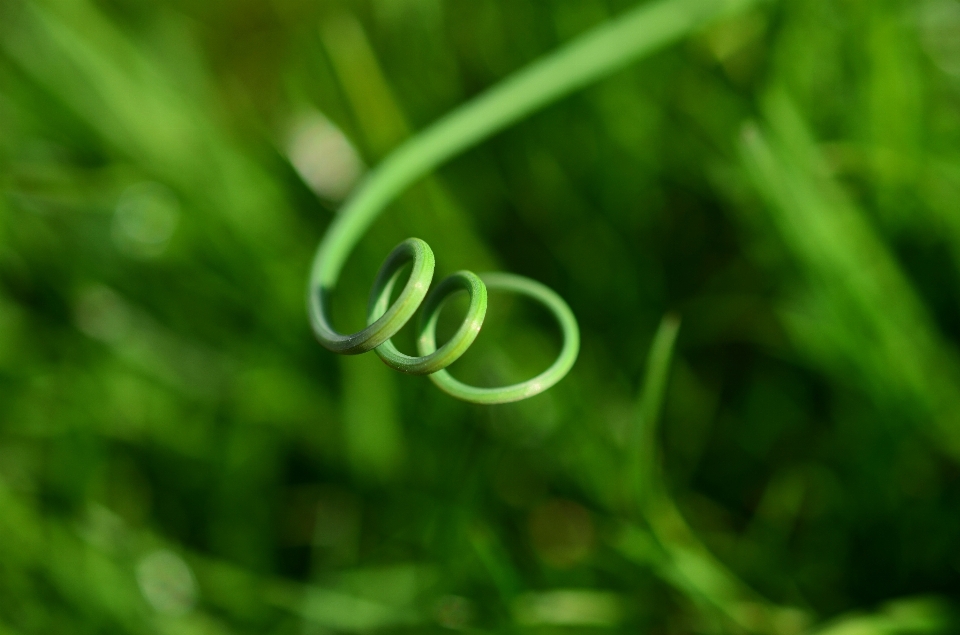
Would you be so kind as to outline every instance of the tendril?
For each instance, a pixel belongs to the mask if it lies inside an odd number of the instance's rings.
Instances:
[[[417,238],[409,238],[401,243],[387,256],[376,277],[369,297],[366,328],[352,335],[341,335],[330,326],[323,301],[328,294],[322,287],[315,296],[316,302],[311,313],[314,331],[321,343],[329,349],[342,354],[357,354],[374,350],[387,365],[401,372],[418,375],[430,375],[435,384],[452,396],[467,401],[486,404],[503,403],[525,399],[546,390],[565,376],[575,361],[579,347],[579,332],[573,313],[561,298],[545,286],[521,276],[499,273],[476,274],[469,271],[460,271],[450,275],[428,292],[433,278],[435,258],[428,244]],[[564,342],[559,357],[546,371],[527,381],[505,387],[484,388],[467,385],[453,378],[445,369],[466,352],[479,333],[486,313],[488,288],[515,292],[541,302],[557,319],[562,329]],[[454,335],[438,349],[436,338],[436,325],[446,301],[460,292],[467,292],[470,301],[463,321]],[[405,355],[394,346],[390,338],[408,323],[419,307],[421,311],[417,326],[417,357]],[[391,294],[405,265],[412,262],[411,272],[395,303],[390,304]]]
[[[357,354],[374,350],[387,365],[403,372],[428,375],[439,388],[462,400],[488,404],[518,401],[542,392],[564,377],[573,365],[579,349],[579,329],[567,304],[555,292],[528,278],[504,273],[474,274],[465,270],[451,275],[429,292],[434,270],[434,256],[426,242],[413,238],[402,242],[385,260],[371,290],[366,328],[352,335],[339,334],[329,323],[327,303],[348,255],[373,221],[402,190],[444,162],[544,106],[619,69],[630,62],[683,37],[716,18],[748,8],[759,0],[663,0],[641,5],[592,30],[519,71],[453,111],[397,148],[380,166],[370,172],[341,209],[321,241],[313,261],[308,292],[308,310],[315,335],[323,346],[339,354]],[[485,314],[488,288],[521,294],[543,304],[557,319],[564,337],[560,355],[546,371],[525,382],[501,388],[478,388],[458,382],[444,369],[463,354],[476,338]],[[437,348],[435,334],[437,317],[448,297],[461,290],[470,294],[470,305],[462,325],[448,342]],[[424,304],[417,331],[418,358],[402,354],[389,340],[410,320],[420,305]],[[395,303],[388,302],[403,265],[412,261],[412,271]]]

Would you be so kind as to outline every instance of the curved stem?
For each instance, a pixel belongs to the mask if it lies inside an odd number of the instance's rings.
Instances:
[[[709,21],[756,4],[759,0],[663,0],[634,8],[609,22],[588,32],[517,72],[439,120],[401,145],[369,174],[343,206],[319,245],[311,268],[309,302],[311,312],[322,310],[318,287],[330,290],[335,286],[344,263],[358,241],[390,201],[407,187],[442,163],[542,107],[619,69],[640,57],[681,38]]]

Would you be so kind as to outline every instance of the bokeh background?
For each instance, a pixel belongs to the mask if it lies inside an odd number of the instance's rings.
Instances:
[[[954,632],[960,561],[960,7],[958,0],[778,0],[724,19],[541,111],[448,164],[394,203],[353,254],[335,298],[335,322],[347,331],[361,327],[367,291],[383,256],[401,239],[418,235],[434,247],[440,274],[462,268],[511,271],[543,281],[567,299],[580,321],[584,346],[572,374],[548,393],[518,404],[488,407],[458,403],[421,378],[393,374],[372,355],[341,359],[318,346],[310,332],[303,301],[311,254],[345,194],[396,145],[518,68],[631,7],[625,0],[235,0],[3,0],[0,8],[0,634],[172,633],[819,633],[844,634]],[[492,293],[488,325],[453,374],[492,386],[545,369],[559,349],[558,329],[535,307]]]

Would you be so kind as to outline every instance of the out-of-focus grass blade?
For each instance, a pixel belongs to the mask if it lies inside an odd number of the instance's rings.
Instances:
[[[132,568],[124,555],[118,557],[92,545],[83,543],[71,528],[41,517],[0,480],[0,559],[10,567],[0,570],[0,584],[6,585],[6,572],[21,571],[20,590],[24,594],[16,610],[29,611],[45,603],[42,613],[48,615],[94,612],[101,620],[119,625],[133,632],[145,627],[144,619],[147,615],[143,600],[137,593]],[[7,601],[16,599],[9,596],[0,600],[0,608]]]
[[[320,29],[320,37],[330,58],[337,81],[342,88],[367,147],[371,160],[380,159],[411,134],[411,127],[384,74],[379,60],[361,23],[350,14],[342,13],[323,23]],[[476,235],[466,214],[449,195],[438,179],[428,176],[420,186],[414,188],[399,200],[402,210],[393,220],[405,234],[417,235],[432,245],[444,267],[449,269],[466,268],[476,270],[497,268],[495,257]],[[394,246],[395,238],[391,236],[389,241],[376,247],[384,251],[371,257],[376,260]]]
[[[941,633],[955,632],[957,624],[955,613],[947,603],[942,600],[927,598],[905,598],[888,603],[877,612],[872,614],[855,614],[838,617],[822,627],[810,631],[810,635],[887,635]]]
[[[411,604],[435,577],[429,568],[410,566],[342,573],[335,587],[308,586],[249,572],[232,564],[200,556],[175,557],[195,572],[203,605],[187,605],[175,612],[162,600],[178,600],[177,589],[162,569],[144,572],[142,556],[164,550],[157,537],[124,525],[119,519],[90,519],[76,526],[40,516],[0,480],[0,559],[10,567],[0,568],[0,589],[18,589],[25,594],[20,598],[0,597],[0,609],[8,599],[18,600],[18,610],[37,610],[51,618],[58,613],[95,615],[98,621],[122,628],[124,632],[152,632],[157,619],[169,625],[171,632],[228,632],[206,607],[211,606],[241,622],[255,622],[277,606],[314,624],[346,632],[365,632],[377,628],[416,625],[426,619]],[[19,582],[11,578],[16,571],[25,575]],[[203,625],[205,630],[189,630]]]
[[[680,326],[680,317],[671,313],[663,318],[655,335],[647,361],[646,370],[631,437],[631,446],[628,454],[632,463],[631,474],[636,502],[642,507],[648,495],[649,489],[656,486],[658,476],[657,463],[659,461],[657,435],[660,413],[668,381],[669,371]]]
[[[375,482],[386,481],[397,475],[403,464],[405,450],[402,427],[397,415],[397,392],[395,379],[392,372],[374,356],[344,356],[340,364],[343,374],[343,426],[348,461],[358,478]],[[368,395],[377,395],[373,400]]]
[[[371,630],[391,627],[415,625],[422,620],[415,613],[401,610],[372,601],[338,592],[321,589],[312,589],[307,595],[302,608],[302,614],[305,619],[313,623],[342,632],[367,632]]]
[[[623,529],[614,545],[625,557],[650,567],[666,581],[694,601],[709,620],[718,618],[750,633],[801,633],[811,619],[806,613],[791,607],[778,607],[763,599],[709,552],[686,522],[670,495],[664,482],[658,454],[657,429],[680,324],[678,316],[668,315],[663,319],[652,344],[646,367],[646,374],[637,407],[627,461],[628,480],[633,481],[636,500],[631,504],[650,531],[628,526]]]
[[[517,595],[522,587],[519,575],[513,565],[508,554],[499,540],[487,526],[479,525],[472,528],[469,535],[470,543],[479,559],[500,595],[502,600],[509,604]]]
[[[604,627],[616,627],[622,622],[625,612],[625,600],[620,595],[608,592],[584,589],[558,589],[545,592],[528,593],[518,597],[513,606],[514,617],[518,624],[529,627],[550,625],[557,626]]]
[[[426,588],[434,583],[436,575],[430,568],[414,565],[399,565],[364,570],[340,572],[331,583],[323,587],[290,585],[285,589],[281,583],[270,588],[271,601],[300,615],[306,623],[332,629],[338,632],[368,632],[378,629],[416,626],[428,621],[428,616],[418,608],[416,603]]]
[[[766,101],[767,126],[747,124],[741,138],[741,154],[748,174],[766,201],[767,217],[809,286],[802,300],[785,312],[785,320],[800,348],[845,381],[852,375],[882,404],[918,411],[920,418],[933,418],[949,451],[960,455],[960,375],[953,350],[941,337],[912,286],[870,224],[829,177],[812,138],[798,112],[783,93],[775,93]]]
[[[209,103],[178,85],[174,74],[137,45],[89,3],[82,0],[65,5],[51,2],[17,3],[0,26],[0,49],[27,73],[69,107],[114,150],[131,159],[163,181],[207,207],[211,207],[251,246],[272,251],[290,242],[293,229],[275,184],[223,136]]]

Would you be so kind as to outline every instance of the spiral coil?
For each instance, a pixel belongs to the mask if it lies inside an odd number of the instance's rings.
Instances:
[[[575,318],[566,303],[549,289],[527,278],[500,273],[478,275],[462,271],[444,280],[430,296],[426,296],[433,270],[433,255],[427,244],[417,239],[409,239],[395,249],[384,264],[372,291],[367,329],[351,335],[341,335],[331,328],[324,309],[326,300],[351,249],[390,201],[409,185],[444,162],[548,104],[622,68],[626,64],[672,42],[722,16],[746,9],[758,0],[674,0],[663,2],[646,2],[593,29],[525,67],[464,104],[402,144],[371,172],[345,205],[322,240],[313,262],[308,293],[308,308],[316,337],[330,350],[348,354],[374,349],[387,364],[402,371],[428,374],[437,386],[458,398],[479,403],[499,403],[519,400],[541,392],[559,381],[573,365],[579,348],[579,333]],[[485,312],[486,287],[519,293],[542,303],[558,319],[565,338],[560,355],[548,370],[527,382],[501,388],[474,388],[456,381],[443,369],[465,351],[475,337]],[[436,318],[447,296],[462,288],[472,295],[467,318],[452,340],[437,350],[435,339]],[[417,343],[419,358],[400,354],[389,340],[408,320],[426,297]],[[388,307],[390,292],[402,265],[413,259],[412,275],[396,302]]]
[[[525,277],[502,273],[475,274],[469,271],[460,271],[450,275],[430,290],[435,266],[434,254],[427,243],[415,237],[402,242],[387,256],[374,281],[368,303],[366,328],[351,335],[338,334],[327,318],[326,303],[329,293],[325,287],[317,285],[311,295],[310,314],[314,333],[321,344],[331,351],[343,354],[358,354],[374,350],[388,366],[404,373],[429,376],[438,387],[456,398],[474,403],[493,404],[522,400],[544,391],[562,379],[574,364],[579,348],[579,332],[575,318],[566,303],[550,289]],[[563,332],[563,345],[557,359],[546,371],[529,380],[505,387],[485,388],[467,385],[453,378],[445,369],[465,353],[479,334],[486,313],[488,288],[518,293],[540,302],[555,316]],[[444,304],[454,295],[465,291],[469,296],[469,305],[462,323],[450,340],[438,348],[436,340],[436,324]],[[398,350],[390,339],[411,320],[418,308],[422,308],[417,325],[416,345],[419,356],[408,356]],[[412,262],[409,278],[394,303],[390,305],[390,297],[404,266]]]

